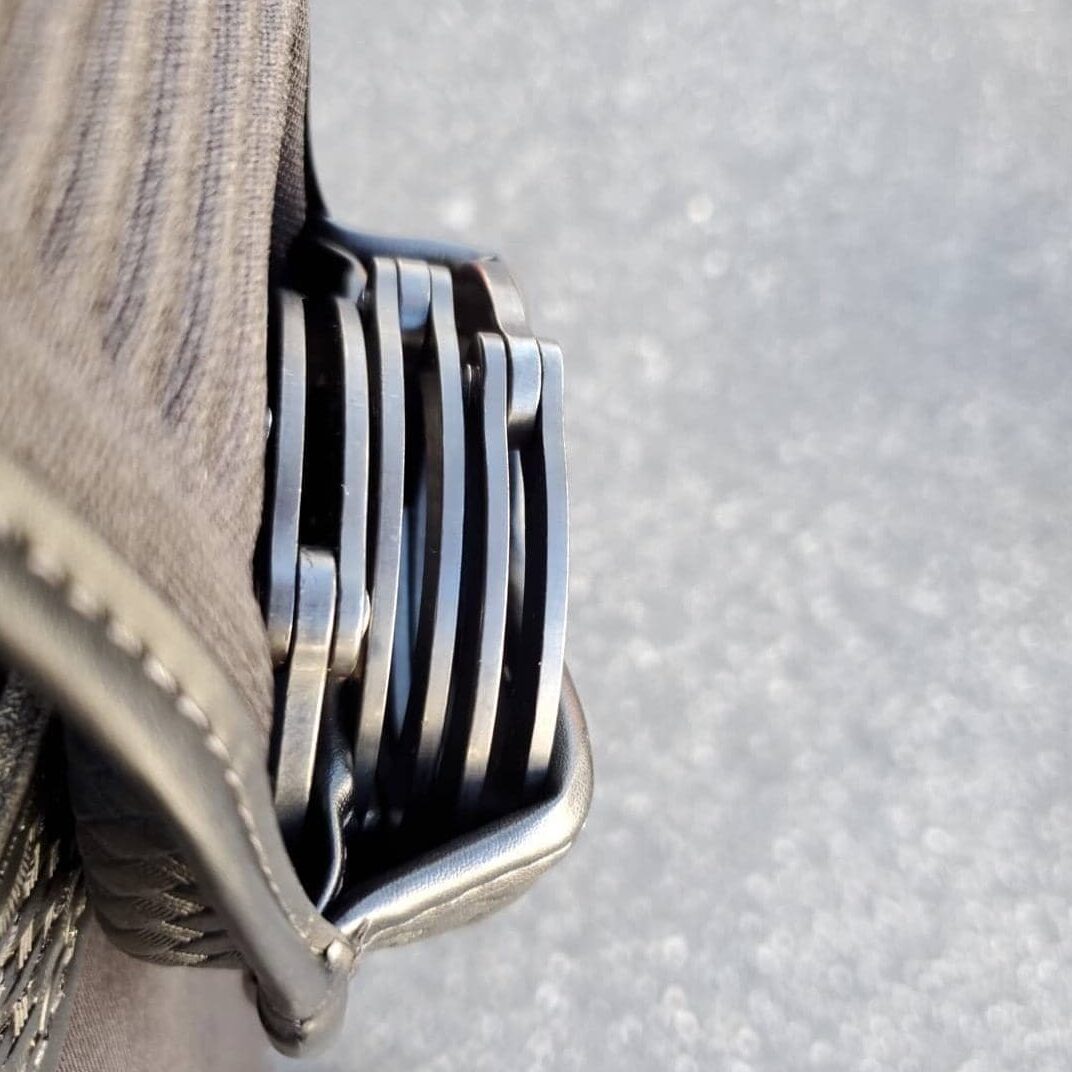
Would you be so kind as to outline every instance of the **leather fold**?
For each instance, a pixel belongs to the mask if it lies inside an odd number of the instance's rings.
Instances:
[[[341,899],[328,920],[310,903],[287,854],[273,807],[265,743],[241,693],[201,638],[126,562],[19,464],[0,453],[0,658],[26,675],[55,705],[89,758],[76,776],[88,779],[79,817],[89,890],[106,929],[117,942],[141,956],[177,963],[241,963],[252,973],[260,1016],[276,1048],[288,1053],[308,1052],[330,1038],[342,1019],[348,985],[361,953],[406,942],[479,918],[514,898],[567,850],[581,828],[592,796],[592,765],[583,715],[568,673],[565,679],[547,797],[542,802],[477,830]]]

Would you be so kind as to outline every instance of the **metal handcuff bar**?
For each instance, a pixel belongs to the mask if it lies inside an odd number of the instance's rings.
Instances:
[[[353,820],[359,832],[365,824],[374,795],[389,688],[400,577],[404,493],[406,424],[402,333],[397,265],[391,259],[376,257],[370,265],[369,358],[373,405],[375,476],[370,488],[370,508],[374,537],[369,546],[369,576],[371,610],[353,742]]]
[[[306,373],[306,343],[303,299],[293,292],[279,291],[273,296],[269,332],[269,348],[274,357],[269,363],[269,485],[266,540],[265,619],[273,662],[277,665],[287,658],[290,650],[296,604],[298,538],[305,431]]]
[[[455,470],[464,480],[464,510],[453,533],[464,532],[459,578],[450,591],[451,600],[457,595],[458,615],[452,652],[444,648],[440,674],[450,674],[449,713],[443,720],[444,707],[439,708],[437,721],[421,720],[420,693],[411,689],[410,660],[417,630],[409,619],[410,604],[417,619],[423,591],[442,584],[445,555],[428,555],[424,548],[452,512],[428,505],[426,472],[417,474],[415,495],[407,513],[408,570],[404,567],[396,626],[394,683],[401,698],[401,710],[395,712],[401,726],[408,706],[413,724],[429,743],[427,759],[435,759],[433,732],[440,735],[437,764],[428,764],[423,784],[413,777],[413,762],[404,750],[395,770],[394,802],[402,821],[406,803],[418,805],[417,821],[431,808],[466,825],[475,815],[484,787],[503,679],[503,660],[508,591],[510,527],[509,474],[506,426],[506,353],[501,336],[481,332],[471,343],[460,369],[464,400],[464,463]],[[449,448],[422,453],[433,466]],[[443,267],[432,266],[432,276],[440,275],[444,297],[448,295]],[[437,570],[435,578],[423,569],[427,561]],[[442,443],[452,443],[453,434],[443,431]],[[421,392],[426,402],[431,392],[427,387]]]
[[[329,668],[328,663],[336,617],[336,562],[330,552],[302,548],[299,552],[297,609],[291,652],[284,666],[281,702],[285,717],[278,720],[275,749],[275,806],[285,841],[292,852],[303,832],[313,781],[322,710]]]
[[[340,356],[342,411],[341,441],[342,465],[337,550],[338,606],[329,667],[335,677],[347,678],[354,675],[359,667],[370,610],[366,584],[367,538],[369,494],[369,385],[363,327],[355,304],[343,299],[335,299],[330,303]]]
[[[285,450],[305,418],[296,312],[302,304],[292,293],[282,295],[280,374],[272,427],[274,464],[266,610],[277,666],[299,659],[306,671],[286,666],[277,753],[277,803],[289,832],[300,826],[309,794],[318,727],[287,727],[288,720],[315,723],[325,688],[320,662],[333,678],[357,678],[349,795],[351,833],[377,820],[385,764],[394,806],[443,797],[444,784],[461,819],[478,813],[495,755],[497,810],[535,798],[548,768],[558,715],[566,602],[566,500],[561,418],[561,356],[556,346],[540,342],[528,331],[519,294],[501,261],[441,258],[438,264],[386,257],[362,247],[362,239],[336,230],[330,240],[362,261],[369,274],[358,303],[335,297],[336,337],[341,363],[343,473],[338,538],[334,543],[337,605],[324,659],[313,659],[308,638],[324,636],[324,561],[305,548],[290,585],[291,631],[284,628],[289,561],[297,566],[302,476]],[[422,349],[419,377],[423,415],[425,499],[421,590],[402,724],[391,727],[388,712],[400,593],[406,598],[402,566],[406,449],[404,350]],[[511,501],[523,496],[525,535],[511,567]],[[459,335],[469,341],[465,374],[469,399],[464,402]],[[470,608],[459,617],[464,554]],[[479,430],[469,433],[471,487],[466,490],[466,423]],[[510,586],[507,579],[523,559],[523,583]],[[367,389],[357,367],[364,356],[369,367]],[[367,345],[363,347],[357,308],[362,308]],[[355,579],[365,575],[369,594]]]
[[[478,811],[488,770],[502,686],[509,583],[510,517],[509,470],[507,435],[507,361],[505,345],[500,335],[482,332],[475,336],[469,348],[470,474],[466,508],[472,552],[463,569],[467,643],[458,645],[455,665],[457,677],[453,747],[445,757],[447,785],[443,796],[456,802],[460,818],[466,822]]]
[[[530,797],[537,791],[550,761],[556,726],[563,668],[568,589],[568,508],[563,428],[563,375],[561,350],[555,343],[540,341],[542,384],[540,403],[532,431],[519,449],[523,486],[525,525],[524,585],[517,657],[511,668],[521,708],[518,725],[503,748],[508,755],[512,743],[520,746],[514,756],[505,760],[505,773],[509,784],[513,784],[512,772],[523,781],[525,796]]]
[[[456,638],[465,518],[465,437],[459,345],[454,322],[453,298],[450,274],[444,267],[406,260],[400,297],[404,314],[427,296],[422,326],[415,307],[411,330],[416,338],[425,330],[416,376],[422,412],[424,510],[420,588],[408,688],[400,725],[391,727],[396,738],[382,756],[389,768],[385,773],[394,809],[404,810],[409,802],[426,797],[436,772],[446,724]],[[410,302],[406,284],[421,288]]]
[[[562,403],[562,359],[557,344],[536,339],[529,330],[521,294],[504,264],[496,258],[483,258],[461,266],[456,280],[461,331],[497,330],[506,345],[508,373],[507,430],[512,456],[511,495],[523,504],[523,540],[514,540],[512,574],[524,580],[511,591],[513,641],[506,646],[515,716],[510,726],[499,723],[494,746],[496,796],[510,798],[521,784],[521,799],[532,799],[546,775],[554,741],[563,671],[568,575],[568,509]]]
[[[304,299],[289,290],[277,295],[272,328],[277,373],[270,385],[269,483],[271,503],[266,585],[266,615],[276,676],[276,712],[273,752],[276,809],[288,844],[293,846],[303,831],[315,772],[322,713],[329,680],[352,676],[358,668],[368,616],[365,576],[368,487],[369,421],[368,390],[363,329],[355,306],[341,298]],[[332,425],[318,430],[328,453],[338,446],[337,482],[327,503],[313,504],[328,512],[327,533],[321,522],[311,544],[307,543],[309,499],[314,498],[317,481],[307,479],[305,468],[322,466],[324,459],[306,450],[316,420]],[[337,413],[312,412],[307,401],[316,389],[339,400]]]
[[[508,441],[521,463],[515,468],[525,488],[524,586],[513,593],[518,624],[513,671],[513,711],[498,720],[498,800],[532,799],[548,769],[555,730],[563,664],[567,573],[567,517],[564,448],[562,434],[561,351],[553,344],[545,344],[551,374],[546,407],[542,402],[545,356],[540,342],[528,330],[521,296],[504,265],[494,257],[459,263],[451,258],[458,323],[462,330],[483,326],[492,329],[505,347],[508,390],[506,416]],[[436,757],[434,744],[442,732],[441,707],[425,710],[424,722],[414,716],[414,702],[428,665],[419,646],[414,658],[415,690],[407,707],[407,722],[412,735],[402,749],[403,759],[414,759],[414,775],[401,781],[415,794],[426,793]],[[435,552],[435,522],[443,520],[432,508],[424,562],[439,568],[431,575],[425,570],[421,606],[428,607],[427,592],[443,582],[443,564]],[[461,791],[470,808],[484,791],[478,770],[488,766],[474,755],[463,771]],[[467,555],[481,555],[480,543],[467,536]],[[406,300],[406,287],[399,288],[402,308],[419,306],[419,302]],[[452,719],[464,719],[467,713],[456,704]],[[422,755],[418,733],[431,743]],[[479,736],[487,726],[478,719],[475,724]],[[359,251],[361,238],[350,238]],[[434,266],[432,272],[444,273],[444,267]],[[373,249],[382,246],[373,238]]]

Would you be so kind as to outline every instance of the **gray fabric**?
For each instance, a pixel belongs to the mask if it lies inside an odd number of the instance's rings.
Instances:
[[[0,248],[4,271],[0,284],[0,445],[41,474],[165,594],[220,653],[255,708],[267,717],[270,678],[261,623],[249,582],[249,563],[260,515],[265,397],[263,361],[270,232],[282,146],[292,159],[300,148],[305,86],[305,14],[300,2],[244,3],[27,0],[0,7],[0,199],[4,209]],[[291,204],[281,216],[293,229],[301,209]]]
[[[94,0],[5,0],[0,5],[0,264],[0,447],[39,474],[169,600],[217,652],[266,728],[270,712],[270,672],[264,633],[250,584],[250,561],[260,517],[265,400],[264,359],[269,251],[281,254],[302,218],[301,158],[306,74],[306,20],[303,0]],[[239,993],[237,978],[166,971],[129,960],[94,934],[62,1064],[69,1071],[233,1068],[260,1051],[254,1013]]]
[[[239,973],[157,966],[132,959],[114,948],[90,920],[68,1037],[59,1066],[59,1072],[139,1072],[143,1070],[224,1070],[235,1072],[265,1067],[267,1044],[251,1002],[244,996]]]

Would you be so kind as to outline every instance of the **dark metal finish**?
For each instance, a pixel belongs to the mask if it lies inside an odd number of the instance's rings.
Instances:
[[[399,296],[400,322],[404,343],[421,344],[428,321],[431,305],[431,278],[428,264],[423,261],[400,259],[396,263],[399,279]]]
[[[320,221],[320,231],[328,242],[345,249],[366,263],[377,257],[396,257],[454,266],[462,265],[486,256],[476,249],[459,243],[404,237],[377,235],[344,227],[331,220],[325,219]]]
[[[471,531],[480,528],[471,538],[473,561],[466,564],[465,577],[471,577],[472,632],[458,649],[458,659],[468,668],[464,686],[459,682],[454,716],[461,724],[458,733],[461,743],[458,806],[462,816],[472,815],[479,804],[490,759],[502,679],[509,582],[510,508],[506,408],[507,356],[502,338],[490,333],[478,333],[471,348],[472,366],[471,412],[475,428],[470,440],[478,454],[469,496]]]
[[[306,348],[304,304],[300,296],[282,290],[274,299],[275,310],[273,338],[277,359],[272,364],[277,373],[272,389],[274,406],[271,412],[270,455],[271,484],[267,566],[266,623],[273,660],[279,665],[289,652],[294,621],[296,597],[299,519],[301,499],[306,390]]]
[[[486,807],[494,811],[538,796],[550,762],[563,672],[568,570],[568,514],[563,436],[561,350],[531,333],[519,290],[501,260],[431,243],[398,243],[325,224],[327,268],[310,271],[310,279],[336,278],[339,260],[351,255],[363,263],[342,275],[367,282],[355,305],[335,297],[342,431],[341,504],[335,549],[338,600],[329,667],[336,678],[358,677],[354,688],[329,698],[336,735],[352,735],[352,766],[347,770],[333,759],[322,774],[337,812],[325,824],[357,835],[424,813],[417,805],[444,804],[463,821]],[[283,564],[297,551],[289,537],[303,508],[291,468],[280,464],[270,562]],[[293,394],[301,372],[297,345],[283,348],[280,418],[274,441],[294,435]],[[277,652],[282,647],[288,596],[282,565],[271,570]],[[470,352],[463,403],[462,343]],[[321,435],[314,459],[330,467]],[[367,348],[368,385],[358,366]],[[309,495],[330,490],[319,476]],[[284,342],[295,334],[284,316]],[[284,308],[294,311],[296,298],[285,295]]]
[[[372,799],[387,701],[398,594],[403,515],[405,452],[405,408],[402,343],[399,312],[397,268],[392,261],[377,257],[372,264],[372,305],[370,378],[372,389],[376,472],[372,508],[375,536],[370,555],[371,612],[353,747],[354,816],[360,828]]]
[[[278,706],[274,799],[285,841],[292,849],[303,832],[312,785],[328,666],[327,658],[335,621],[336,601],[336,571],[334,559],[329,552],[302,549],[299,556],[299,585],[296,620],[290,657],[287,661]]]
[[[334,301],[338,320],[342,398],[342,475],[339,531],[337,557],[338,587],[336,622],[330,666],[334,676],[352,677],[358,668],[370,611],[366,582],[367,551],[369,454],[369,409],[367,364],[363,329],[355,304],[344,299]]]
[[[266,507],[256,563],[276,683],[275,723],[269,749],[218,651],[82,520],[53,499],[36,477],[0,452],[0,655],[41,691],[101,764],[99,830],[107,829],[107,850],[83,853],[99,916],[130,952],[175,963],[241,963],[248,971],[263,1023],[280,1050],[295,1053],[326,1038],[342,1019],[347,981],[364,951],[465,923],[512,899],[568,849],[587,813],[593,779],[583,714],[563,663],[568,555],[561,352],[530,332],[518,290],[501,262],[458,247],[378,239],[325,225],[326,243],[313,215],[282,270],[286,288],[271,295]],[[156,860],[148,872],[128,864]]]
[[[342,890],[348,856],[349,839],[347,825],[353,813],[353,790],[351,736],[347,720],[340,706],[342,689],[329,686],[325,695],[313,793],[313,806],[318,809],[320,839],[317,847],[319,868],[318,874],[308,876],[318,911],[322,912]]]
[[[423,413],[425,506],[421,592],[412,662],[412,677],[396,752],[390,770],[393,794],[400,792],[402,799],[419,799],[427,793],[435,772],[446,721],[459,599],[465,499],[465,438],[462,401],[460,354],[454,321],[452,288],[449,272],[443,266],[423,266],[430,275],[431,298],[429,343],[419,377]]]
[[[466,264],[458,273],[459,322],[462,330],[496,330],[504,337],[509,360],[508,401],[508,425],[512,445],[520,440],[532,427],[540,401],[542,373],[542,365],[538,344],[528,325],[523,300],[515,282],[503,262],[494,258],[485,258]]]
[[[375,932],[385,940],[464,919],[512,896],[569,844],[587,807],[591,785],[583,720],[574,692],[563,688],[568,556],[561,350],[530,331],[519,291],[502,261],[453,246],[381,239],[325,224],[324,260],[317,262],[315,233],[303,247],[309,356],[294,346],[280,358],[281,401],[273,445],[305,423],[305,482],[292,491],[294,464],[275,467],[281,518],[271,515],[269,558],[269,609],[278,606],[275,651],[283,651],[287,563],[301,549],[301,586],[282,658],[276,800],[279,818],[319,909],[364,943]],[[310,414],[295,408],[295,384],[306,374]],[[290,294],[284,308],[302,310]]]
[[[525,683],[532,686],[532,725],[524,776],[524,790],[527,797],[539,789],[550,762],[562,682],[568,593],[568,508],[565,451],[563,432],[563,366],[561,349],[554,342],[540,341],[543,372],[543,390],[532,438],[520,451],[524,488],[526,545],[524,598],[522,617],[522,656],[526,663]]]

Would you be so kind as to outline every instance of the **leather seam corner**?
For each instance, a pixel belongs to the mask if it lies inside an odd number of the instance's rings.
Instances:
[[[48,585],[79,617],[100,629],[111,646],[122,655],[137,662],[143,675],[161,695],[165,696],[181,717],[200,731],[205,749],[223,768],[223,778],[234,801],[237,812],[260,870],[284,916],[314,954],[320,953],[285,901],[273,873],[246,799],[245,789],[226,744],[216,731],[210,718],[182,686],[177,677],[134,631],[126,626],[107,602],[81,583],[63,563],[34,544],[32,537],[23,530],[16,530],[0,517],[0,538],[21,547],[26,570]]]

